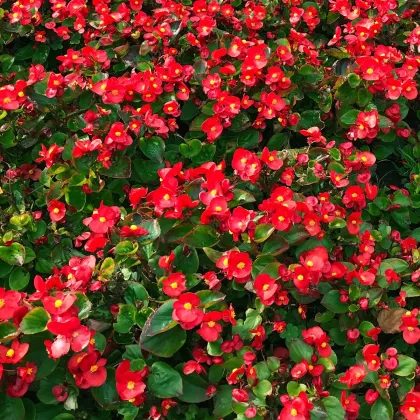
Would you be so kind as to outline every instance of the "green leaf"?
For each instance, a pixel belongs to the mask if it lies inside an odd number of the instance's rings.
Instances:
[[[303,340],[299,339],[292,338],[287,342],[287,346],[289,350],[290,354],[290,358],[296,363],[300,363],[303,359],[309,361],[310,361],[313,354],[313,350],[311,346],[305,343]]]
[[[323,399],[322,398],[322,402],[324,406],[328,416],[328,420],[343,420],[345,417],[346,412],[345,411],[342,405],[339,400],[335,397],[334,396],[330,396]]]
[[[25,411],[25,420],[36,420],[36,410],[35,405],[31,400],[27,398],[23,398],[22,401],[24,405]]]
[[[202,149],[202,145],[201,141],[197,139],[193,139],[185,143],[180,144],[179,146],[179,150],[182,155],[187,158],[191,158],[198,155]]]
[[[267,144],[267,146],[270,151],[277,150],[281,150],[285,148],[286,143],[287,143],[289,138],[289,134],[281,132],[282,133],[277,133],[272,136],[269,140]]]
[[[23,289],[29,284],[30,274],[25,270],[23,268],[17,267],[12,272],[9,278],[9,285],[10,289],[18,291]]]
[[[286,239],[278,234],[274,234],[273,236],[272,234],[264,244],[262,250],[262,254],[274,256],[280,255],[289,249],[289,244]]]
[[[355,109],[353,109],[343,114],[340,118],[340,122],[347,125],[351,125],[354,124],[357,118],[360,111]]]
[[[73,187],[75,188],[70,188],[66,191],[65,196],[66,203],[71,206],[76,208],[80,212],[84,207],[86,203],[86,195],[84,191],[79,187]]]
[[[13,323],[7,322],[1,322],[0,325],[0,342],[6,341],[11,339],[13,336],[17,334],[17,328]]]
[[[273,225],[268,223],[264,223],[266,224],[261,224],[256,227],[254,241],[258,243],[260,243],[266,241],[274,231],[275,229]]]
[[[151,315],[147,321],[142,331],[141,335],[150,337],[164,332],[169,330],[177,325],[176,321],[173,321],[172,315],[173,309],[173,300],[169,300],[171,301],[166,302]]]
[[[148,377],[147,387],[149,391],[157,397],[162,398],[169,398],[176,397],[182,395],[183,391],[182,379],[180,374],[177,371],[167,364],[163,362],[157,362],[152,365],[150,374]]]
[[[135,317],[136,311],[133,305],[127,304],[120,305],[116,323],[114,323],[114,328],[117,332],[122,333],[128,333],[132,327],[135,323]]]
[[[303,111],[300,116],[299,122],[297,127],[299,130],[306,129],[317,126],[321,128],[325,125],[324,124],[321,120],[321,113],[320,111],[310,110],[306,110],[308,111]]]
[[[274,372],[275,371],[280,367],[280,359],[274,356],[271,356],[267,358],[267,365],[270,371]]]
[[[225,374],[225,370],[222,366],[218,365],[212,365],[209,370],[209,376],[208,374],[209,381],[210,383],[215,384],[219,382]]]
[[[33,334],[41,332],[45,330],[48,322],[50,321],[50,316],[44,308],[40,307],[32,310],[23,317],[20,327],[22,332],[26,334]]]
[[[36,378],[38,380],[47,376],[51,374],[55,369],[59,361],[49,358],[44,342],[47,340],[54,340],[54,336],[47,331],[45,331],[40,333],[31,335],[23,335],[21,341],[29,344],[30,345],[28,353],[25,356],[22,362],[33,362],[37,365],[37,369]]]
[[[168,358],[173,356],[185,343],[187,336],[186,331],[182,329],[178,324],[175,327],[168,331],[151,336],[144,334],[144,328],[140,337],[140,344],[141,348],[157,356]]]
[[[56,398],[52,392],[52,388],[57,385],[62,384],[66,381],[65,372],[63,368],[57,368],[52,374],[45,378],[40,381],[40,385],[39,389],[37,393],[37,397],[42,403],[47,404],[51,404],[55,405],[59,403]]]
[[[7,395],[5,391],[0,393],[0,403],[1,409],[0,420],[25,420],[25,408],[21,398],[14,398]]]
[[[232,401],[232,393],[233,387],[228,385],[221,385],[218,390],[214,397],[214,409],[213,414],[215,419],[225,418],[226,417],[233,412]]]
[[[380,265],[378,271],[378,275],[384,275],[386,270],[390,269],[394,270],[397,274],[401,274],[402,273],[408,268],[409,264],[404,260],[396,258],[391,258],[389,259],[383,260]]]
[[[368,89],[363,87],[364,88],[359,88],[358,92],[357,93],[357,100],[359,105],[363,107],[370,103],[372,101],[373,95]]]
[[[415,284],[407,284],[409,285],[404,285],[401,290],[406,292],[406,296],[407,298],[416,297],[420,296],[420,287]]]
[[[289,381],[287,384],[287,394],[288,392],[289,396],[296,397],[302,392],[306,392],[307,388],[306,385],[302,384],[297,383],[299,382],[293,381]]]
[[[139,346],[135,344],[132,344],[125,346],[125,351],[123,354],[122,358],[125,360],[130,360],[142,359],[143,357],[142,352]]]
[[[200,299],[200,307],[203,308],[208,308],[215,304],[224,300],[225,299],[225,295],[223,293],[215,291],[209,290],[201,290],[196,293],[196,294]]]
[[[149,138],[140,138],[140,148],[146,157],[155,162],[159,162],[159,163],[163,161],[163,156],[165,149],[165,142],[159,137],[154,136]]]
[[[256,396],[262,399],[266,399],[264,398],[272,393],[272,387],[271,383],[267,380],[263,380],[258,383],[256,387],[253,388],[253,391]]]
[[[370,412],[371,418],[373,420],[392,420],[393,418],[393,410],[391,402],[388,401],[383,399],[384,398],[379,397],[374,403],[372,407]]]
[[[136,242],[132,242],[132,241],[127,240],[125,241],[120,242],[115,246],[114,253],[118,255],[129,255],[134,254],[136,253],[138,249],[138,245]]]
[[[385,128],[389,128],[393,126],[393,122],[388,118],[384,116],[380,115],[379,116],[379,120],[378,125],[381,129]]]
[[[360,84],[360,76],[354,73],[350,73],[348,76],[348,83],[349,83],[351,87],[355,88],[356,87]]]
[[[105,176],[112,178],[130,178],[131,174],[131,159],[126,156],[120,156],[114,159],[116,160],[112,162],[112,166],[110,168],[106,168],[102,167],[99,169],[99,173]]]
[[[143,285],[139,283],[133,282],[131,282],[125,290],[124,294],[124,298],[126,302],[134,306],[136,306],[138,302],[142,302],[144,304],[148,302],[148,298],[149,296],[147,291]]]
[[[75,305],[78,309],[79,310],[78,315],[79,319],[83,319],[87,317],[89,314],[92,307],[92,304],[88,298],[84,293],[80,292],[75,292],[74,294],[77,298],[76,302],[75,300]]]
[[[222,252],[212,249],[214,248],[209,248],[205,247],[203,249],[204,252],[210,260],[211,261],[215,263],[217,262],[222,255]]]
[[[179,245],[174,251],[175,255],[175,259],[172,265],[178,269],[176,270],[186,274],[193,274],[198,272],[199,266],[199,260],[197,252],[195,248],[189,248],[182,246],[184,245]]]
[[[371,322],[367,321],[362,321],[359,326],[359,330],[362,335],[366,337],[367,337],[367,332],[371,330],[374,326]]]
[[[6,262],[7,264],[19,266],[23,265],[25,258],[25,247],[17,242],[13,242],[10,246],[0,246],[0,259]]]
[[[200,376],[198,374],[194,373],[187,375],[182,374],[182,364],[176,369],[180,371],[182,380],[182,385],[183,389],[182,394],[178,396],[178,399],[184,402],[191,404],[196,404],[208,400],[212,397],[206,395],[209,383]]]
[[[188,234],[184,239],[184,243],[189,246],[194,248],[198,248],[211,247],[219,242],[219,235],[215,229],[210,226],[206,225],[199,225],[194,228],[193,231]]]
[[[398,367],[394,370],[393,371],[394,374],[398,376],[408,376],[412,375],[415,371],[417,364],[416,360],[407,356],[403,355],[398,355]]]
[[[158,220],[151,220],[145,221],[139,224],[139,226],[147,230],[148,234],[140,237],[136,239],[137,243],[140,245],[146,245],[152,242],[156,239],[161,235],[161,231],[160,226]]]
[[[113,405],[118,402],[119,396],[116,387],[115,373],[115,369],[111,367],[107,367],[107,377],[105,382],[99,387],[92,387],[91,390],[92,395],[97,402],[102,406],[109,407]]]
[[[325,307],[332,312],[337,313],[344,313],[348,312],[348,306],[347,304],[340,301],[340,296],[341,296],[338,290],[331,290],[325,295],[324,296],[321,302],[324,307]]]

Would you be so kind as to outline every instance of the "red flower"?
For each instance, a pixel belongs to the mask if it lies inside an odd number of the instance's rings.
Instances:
[[[362,353],[367,365],[367,368],[371,371],[376,371],[380,369],[381,365],[381,361],[377,354],[379,350],[379,346],[371,344],[364,346]]]
[[[29,387],[29,383],[24,381],[23,379],[18,376],[11,376],[8,378],[9,382],[6,389],[6,392],[9,396],[14,397],[22,397],[27,391]]]
[[[364,367],[360,365],[356,365],[358,366],[354,366],[350,367],[340,379],[340,382],[346,384],[348,388],[351,388],[360,383],[361,383],[367,374]]]
[[[162,281],[163,291],[165,294],[171,297],[177,297],[186,290],[186,278],[184,274],[180,273],[172,273],[166,278]]]
[[[4,345],[0,345],[0,363],[9,364],[15,364],[19,363],[29,350],[29,343],[20,343],[16,338],[12,343],[10,348]]]
[[[348,396],[346,395],[346,391],[342,391],[341,397],[340,401],[342,405],[346,412],[346,416],[348,420],[356,420],[359,416],[359,414],[360,404],[357,402],[355,394],[351,394]]]
[[[362,77],[364,80],[373,81],[378,80],[383,77],[384,73],[381,68],[381,65],[378,59],[371,57],[361,57],[356,60],[357,65],[359,66],[362,73]]]
[[[253,153],[244,149],[240,148],[234,152],[232,160],[232,166],[236,174],[238,174],[243,181],[250,181],[253,183],[255,183],[259,176],[261,169],[261,164],[257,156]]]
[[[359,233],[360,231],[360,226],[363,222],[361,219],[361,212],[355,212],[351,214],[347,220],[347,227],[348,231],[351,235],[355,235]]]
[[[406,396],[405,400],[403,404],[400,408],[401,413],[403,414],[406,420],[418,420],[420,417],[420,392],[409,392]]]
[[[51,167],[56,160],[58,159],[58,155],[64,150],[64,147],[60,147],[55,143],[47,149],[42,143],[41,148],[41,152],[40,150],[39,154],[40,157],[35,160],[35,162],[41,162],[45,161],[46,165],[47,168]]]
[[[169,256],[163,256],[159,258],[158,264],[160,268],[167,270],[171,267],[171,264],[175,258],[175,254],[172,250]]]
[[[299,289],[305,289],[309,286],[311,278],[310,273],[305,267],[301,266],[295,266],[293,270],[293,281],[295,286]]]
[[[55,200],[51,200],[49,203],[47,208],[49,212],[50,218],[53,222],[57,222],[62,220],[65,216],[66,212],[66,208],[65,204],[59,201]]]
[[[316,326],[302,331],[302,336],[304,340],[307,344],[314,345],[316,346],[318,352],[321,357],[330,357],[332,353],[331,346],[328,344],[329,338],[325,332],[321,328]]]
[[[86,389],[92,387],[98,387],[102,385],[106,380],[107,376],[107,371],[105,367],[106,362],[106,358],[100,358],[100,354],[98,351],[94,351],[88,354],[80,353],[74,356],[82,357],[77,367],[76,376],[76,385],[83,389]]]
[[[193,373],[195,373],[199,374],[203,372],[206,373],[206,371],[198,362],[194,360],[189,360],[191,361],[186,362],[183,368],[183,372],[185,375],[189,375]]]
[[[140,226],[132,224],[133,225],[128,226],[124,226],[121,228],[120,235],[123,237],[131,237],[144,236],[149,234],[148,230]]]
[[[216,266],[224,271],[228,279],[234,278],[236,282],[241,283],[246,283],[251,273],[252,265],[252,261],[249,256],[249,254],[245,252],[233,251],[229,251],[224,253],[221,258],[217,261]]]
[[[402,318],[402,325],[400,326],[400,330],[403,331],[403,339],[409,344],[416,344],[420,339],[420,329],[418,326],[419,323],[417,317],[418,310],[413,310],[412,312],[408,311]]]
[[[123,360],[118,366],[116,370],[116,385],[117,391],[119,395],[122,400],[129,401],[135,398],[144,393],[146,386],[143,380],[147,375],[149,370],[148,367],[141,370],[135,371],[131,371],[130,366],[130,360]]]
[[[197,332],[205,341],[210,342],[216,341],[219,337],[219,335],[222,330],[222,326],[216,322],[222,319],[222,312],[212,311],[205,314],[203,318],[203,322]]]
[[[19,308],[22,298],[21,294],[19,292],[10,290],[6,291],[5,288],[0,288],[0,320],[8,320],[14,316],[15,311]]]
[[[313,404],[309,401],[307,396],[305,392],[300,392],[298,396],[294,398],[292,398],[287,395],[283,395],[279,398],[284,405],[284,407],[281,411],[278,420],[309,420],[310,416],[310,411],[313,407]]]
[[[279,170],[283,165],[283,160],[277,157],[278,153],[277,151],[271,151],[271,153],[267,147],[265,147],[262,152],[261,159],[261,161],[265,163],[270,169],[275,170]]]
[[[259,274],[255,279],[253,286],[257,293],[257,295],[261,300],[264,305],[270,305],[274,302],[275,294],[279,287],[276,283],[276,279],[272,278],[267,274]]]
[[[365,197],[364,192],[361,187],[357,186],[350,186],[346,191],[343,197],[342,201],[344,205],[348,208],[354,208],[352,207],[359,209],[364,208],[366,205]]]
[[[71,307],[77,299],[76,295],[70,294],[65,294],[62,292],[58,292],[53,296],[45,296],[42,300],[43,305],[46,310],[52,315],[58,315],[62,314],[71,308]]]
[[[207,134],[207,140],[211,143],[213,143],[222,134],[223,128],[223,127],[219,118],[217,117],[210,117],[204,121],[201,127],[202,131]]]
[[[52,358],[57,359],[69,352],[70,348],[76,352],[80,352],[88,346],[91,338],[91,332],[88,327],[81,325],[80,321],[77,317],[73,317],[65,322],[52,321],[47,324],[47,329],[52,333],[57,336],[53,342],[48,341],[49,354]]]
[[[249,401],[249,396],[247,391],[243,389],[237,389],[237,388],[232,390],[232,396],[235,400],[239,402],[244,403]]]
[[[147,195],[148,189],[146,188],[131,188],[128,196],[132,209],[136,208],[139,203],[141,199]]]
[[[92,217],[84,219],[83,223],[88,226],[91,231],[95,233],[103,234],[108,232],[108,230],[116,224],[120,217],[120,210],[115,206],[110,207],[105,205],[104,206],[102,202],[100,206],[97,210],[94,210]]]
[[[202,322],[204,315],[202,310],[196,307],[200,304],[200,298],[193,293],[186,293],[181,295],[178,300],[174,302],[173,306],[173,310],[172,317],[175,321],[179,322],[182,328],[186,330],[189,330],[200,324]]]
[[[26,366],[19,367],[17,368],[17,372],[18,376],[22,379],[22,381],[27,383],[31,383],[35,380],[35,376],[37,371],[37,366],[32,362],[26,362]]]

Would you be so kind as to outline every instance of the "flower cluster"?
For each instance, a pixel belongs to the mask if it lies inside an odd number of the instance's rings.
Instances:
[[[180,0],[14,0],[3,2],[0,17],[2,48],[0,69],[0,394],[6,418],[94,418],[286,420],[420,419],[420,244],[420,143],[418,93],[420,58],[419,4],[411,0],[250,1]]]

